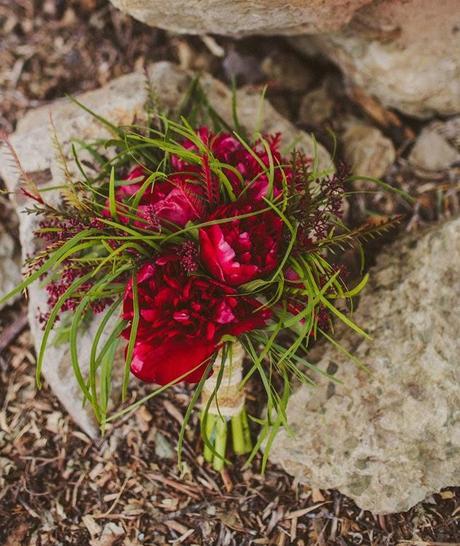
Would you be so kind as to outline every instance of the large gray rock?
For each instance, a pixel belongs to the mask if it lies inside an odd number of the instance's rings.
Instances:
[[[241,36],[251,34],[289,34],[327,32],[338,29],[349,21],[355,10],[364,5],[368,4],[371,0],[301,0],[259,0],[252,2],[245,0],[234,0],[230,2],[223,0],[171,0],[167,3],[163,0],[111,0],[115,6],[143,22],[155,27],[164,28],[175,32],[197,34],[210,33],[235,36]]]
[[[413,116],[427,117],[437,113],[448,115],[460,112],[460,14],[458,0],[444,0],[440,3],[429,0],[377,0],[357,11],[350,24],[340,31],[316,37],[299,37],[292,41],[293,46],[310,54],[313,45],[337,63],[351,83],[365,89],[367,93],[376,97],[387,107],[393,107]]]
[[[16,133],[10,138],[24,170],[32,175],[42,186],[57,185],[63,180],[60,164],[55,155],[55,147],[52,142],[54,130],[50,125],[51,117],[57,138],[66,156],[71,157],[70,146],[72,139],[87,140],[109,136],[106,130],[91,116],[68,100],[62,100],[28,113],[19,123]],[[134,73],[118,78],[99,90],[83,94],[78,98],[88,107],[117,125],[130,124],[144,116],[144,106],[147,99],[144,74]],[[74,378],[66,345],[49,345],[45,358],[43,373],[52,389],[75,420],[89,434],[94,437],[98,432],[89,409],[82,408],[79,388]],[[295,141],[307,152],[313,153],[314,144],[310,136],[297,130],[268,104],[264,103],[262,119],[258,120],[260,109],[260,95],[239,90],[237,98],[240,121],[250,132],[255,130],[257,122],[261,122],[259,129],[265,132],[283,132],[285,145]],[[191,83],[191,75],[168,62],[154,64],[149,71],[155,95],[165,110],[175,110],[181,102]],[[201,83],[214,109],[228,122],[232,121],[231,92],[226,86],[207,75],[202,75]],[[37,309],[46,310],[46,292],[36,283],[29,291],[29,319],[37,350],[42,338],[42,331],[37,318]],[[33,254],[36,249],[33,233],[37,226],[38,218],[32,215],[20,214],[20,237],[24,256]],[[17,190],[18,180],[16,169],[10,169],[6,161],[0,161],[0,172],[11,192]],[[82,364],[88,361],[88,353],[96,325],[92,324],[89,329],[81,338],[79,349],[79,357]],[[323,166],[330,165],[330,159],[326,151],[320,147],[318,153],[320,162]],[[17,193],[17,208],[22,209],[25,200]],[[47,192],[47,199],[52,200],[58,199],[56,192]]]
[[[321,368],[335,374],[342,383],[337,385],[318,376],[316,388],[301,387],[291,398],[288,408],[288,417],[293,436],[284,431],[277,436],[271,452],[271,460],[278,463],[301,481],[317,488],[335,488],[354,499],[361,508],[377,513],[388,513],[405,511],[427,496],[447,486],[459,485],[460,453],[460,315],[457,300],[460,294],[460,217],[428,232],[417,241],[397,243],[382,254],[371,272],[371,280],[360,300],[354,320],[372,336],[371,342],[361,339],[347,331],[335,334],[338,341],[369,367],[370,373],[360,370],[343,354],[328,346],[319,364]]]
[[[436,113],[450,115],[460,111],[460,13],[457,0],[444,0],[437,2],[430,0],[341,0],[260,0],[256,2],[216,0],[111,0],[114,5],[151,26],[164,28],[177,32],[200,34],[212,33],[237,37],[250,34],[309,34],[318,36],[296,36],[292,41],[293,46],[308,53],[319,50],[336,62],[353,85],[358,85],[377,98],[387,107],[393,107],[414,116],[427,117]]]

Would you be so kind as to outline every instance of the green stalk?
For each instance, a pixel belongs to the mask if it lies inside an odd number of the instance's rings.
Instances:
[[[245,454],[251,452],[253,448],[247,414],[245,409],[244,407],[241,413],[241,417],[243,429],[243,433],[245,446]]]
[[[243,426],[242,417],[242,412],[239,413],[231,418],[232,440],[233,450],[236,455],[241,455],[245,453],[245,442]]]
[[[225,462],[225,458],[227,442],[227,423],[226,419],[220,416],[216,416],[215,439],[215,451],[213,461],[213,467],[215,471],[220,471],[224,468]]]
[[[205,428],[204,445],[204,453],[203,451],[205,462],[212,463],[214,456],[214,454],[211,447],[215,433],[216,416],[212,414],[208,413],[202,415],[201,426]]]
[[[226,419],[221,416],[208,413],[206,414],[203,413],[201,421],[202,432],[204,443],[203,455],[206,462],[211,463],[216,471],[221,471],[225,465],[225,457],[227,445],[228,428]]]
[[[252,449],[252,444],[246,410],[244,409],[237,415],[232,417],[231,422],[232,430],[233,450],[236,455],[243,455],[249,453]]]

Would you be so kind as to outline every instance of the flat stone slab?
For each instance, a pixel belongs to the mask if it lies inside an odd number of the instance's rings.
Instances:
[[[69,100],[64,99],[30,112],[19,122],[17,130],[11,140],[24,170],[32,174],[42,187],[62,183],[62,174],[52,141],[55,132],[66,157],[71,157],[70,146],[72,139],[89,140],[108,137],[107,131],[95,119]],[[80,95],[79,100],[91,109],[117,125],[127,125],[144,118],[147,96],[145,76],[141,73],[133,73],[114,80],[101,89]],[[67,347],[49,345],[44,362],[43,373],[51,388],[80,427],[91,436],[97,436],[97,428],[89,409],[82,408],[80,390],[74,378]],[[315,146],[310,136],[298,130],[277,112],[266,100],[263,104],[263,117],[259,117],[261,103],[260,94],[246,91],[237,91],[238,110],[241,123],[249,131],[254,131],[259,120],[261,132],[283,132],[283,144],[295,142],[308,153],[313,154]],[[149,67],[149,78],[161,107],[169,111],[177,109],[189,88],[193,75],[170,63],[160,62]],[[228,122],[232,122],[231,92],[225,85],[205,73],[200,80],[210,102],[219,115]],[[29,321],[37,350],[42,338],[42,331],[37,319],[37,308],[46,309],[46,293],[37,283],[29,289]],[[33,232],[37,227],[38,218],[31,215],[20,214],[20,237],[24,257],[33,254],[36,248]],[[94,322],[80,339],[79,358],[83,365],[89,358],[90,343],[96,327]],[[7,161],[0,161],[0,171],[10,191],[16,191],[18,186],[18,174],[8,167]],[[325,149],[318,145],[318,155],[321,166],[331,165],[331,160]],[[16,192],[18,211],[24,207],[24,198]],[[47,192],[47,199],[58,199],[56,192]]]
[[[296,0],[259,0],[252,2],[245,0],[234,0],[230,2],[223,0],[171,0],[167,3],[162,0],[111,0],[116,7],[151,26],[163,28],[181,33],[200,34],[208,33],[235,36],[242,36],[252,34],[283,34],[316,33],[336,30],[348,22],[356,10],[365,5],[369,4],[372,0]]]
[[[379,257],[377,265],[370,272],[370,281],[361,298],[353,319],[373,337],[368,341],[340,329],[334,336],[340,343],[368,366],[370,374],[351,363],[347,356],[328,345],[319,365],[343,383],[338,385],[320,376],[316,388],[301,387],[291,398],[287,412],[293,435],[283,430],[275,439],[270,458],[301,481],[315,488],[334,488],[353,498],[361,508],[380,514],[405,511],[434,492],[460,483],[460,314],[458,304],[460,293],[460,217],[431,230],[417,240],[402,241],[390,247]]]

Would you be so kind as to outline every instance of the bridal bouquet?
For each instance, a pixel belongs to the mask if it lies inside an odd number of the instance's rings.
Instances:
[[[79,385],[101,426],[181,380],[196,385],[179,440],[180,445],[193,407],[200,405],[205,458],[220,470],[226,461],[227,436],[231,434],[234,452],[256,454],[264,445],[264,463],[277,428],[288,425],[285,412],[293,380],[313,383],[308,372],[316,367],[308,361],[307,352],[312,342],[321,337],[333,344],[334,321],[341,321],[361,335],[367,334],[348,317],[352,298],[365,286],[367,275],[349,288],[344,270],[335,260],[341,248],[377,231],[376,227],[349,231],[340,220],[350,174],[342,167],[320,170],[317,160],[299,150],[281,151],[281,134],[246,134],[237,121],[230,127],[207,104],[200,112],[171,119],[156,113],[143,126],[117,127],[98,117],[114,135],[104,142],[78,144],[87,157],[81,161],[76,143],[73,147],[73,162],[78,172],[72,172],[64,160],[60,202],[51,204],[30,179],[23,189],[33,204],[27,211],[42,217],[35,236],[41,240],[41,250],[27,261],[27,276],[16,293],[35,281],[43,283],[48,295],[48,308],[39,310],[43,331],[42,347],[37,356],[37,382],[40,378],[44,354],[52,332],[60,330],[70,347],[71,362]],[[161,386],[142,399],[114,414],[109,403],[117,352],[121,346],[124,352],[122,400],[126,400],[130,373],[140,380]],[[247,416],[244,389],[250,378],[258,376],[266,394],[258,415]],[[78,337],[92,319],[98,319],[88,364],[81,366],[78,353]],[[250,425],[260,428],[257,443],[251,442]]]

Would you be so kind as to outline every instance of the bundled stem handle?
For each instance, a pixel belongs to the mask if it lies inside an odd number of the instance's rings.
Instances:
[[[204,455],[206,461],[213,464],[214,470],[222,470],[225,464],[225,456],[227,448],[228,430],[228,425],[230,421],[233,447],[235,454],[240,455],[251,452],[252,446],[247,416],[245,409],[245,393],[240,387],[243,375],[244,350],[240,343],[236,342],[226,351],[220,351],[214,364],[213,374],[204,384],[202,394],[202,436],[205,444]]]

